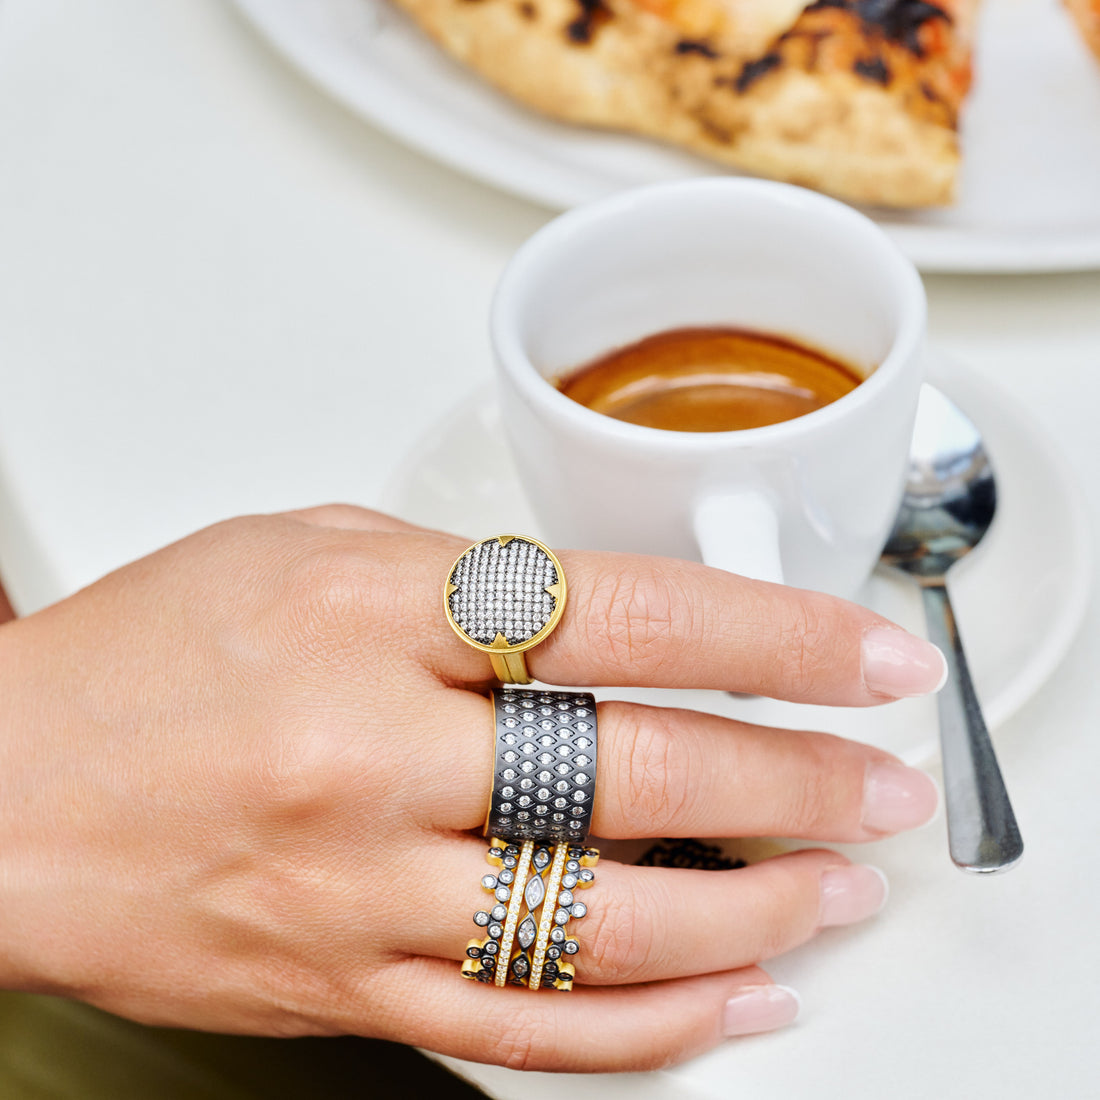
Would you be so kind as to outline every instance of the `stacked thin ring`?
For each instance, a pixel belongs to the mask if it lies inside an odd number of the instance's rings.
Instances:
[[[598,746],[595,700],[589,693],[542,690],[518,690],[506,687],[493,692],[495,747],[493,784],[484,832],[492,838],[486,859],[497,870],[482,877],[482,888],[493,895],[494,905],[474,913],[474,922],[485,934],[468,942],[462,975],[500,987],[510,985],[571,990],[576,969],[567,959],[579,951],[579,942],[568,934],[568,924],[586,915],[587,907],[574,893],[593,884],[598,850],[584,846],[592,821]],[[557,627],[565,608],[566,582],[560,562],[544,544],[524,536],[504,535],[483,540],[468,548],[451,566],[444,592],[444,610],[451,628],[469,645],[488,654],[495,675],[505,684],[530,684],[524,653],[547,637]]]
[[[596,849],[562,843],[551,846],[528,840],[517,846],[494,836],[485,858],[500,871],[483,876],[481,885],[497,902],[489,909],[476,911],[473,923],[486,931],[484,937],[469,940],[461,970],[464,977],[502,987],[507,984],[523,986],[536,991],[543,988],[571,990],[576,968],[562,958],[579,952],[579,941],[569,936],[568,924],[587,915],[587,904],[575,898],[575,891],[591,886],[595,879],[593,869],[600,855]]]

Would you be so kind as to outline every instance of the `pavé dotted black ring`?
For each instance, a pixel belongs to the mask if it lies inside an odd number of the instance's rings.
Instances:
[[[595,699],[590,693],[502,688],[492,692],[496,742],[492,790],[484,834],[501,837],[510,842],[529,840],[583,844],[591,827],[596,776],[598,740]]]

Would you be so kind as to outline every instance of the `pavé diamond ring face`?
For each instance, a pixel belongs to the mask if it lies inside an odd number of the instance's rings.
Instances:
[[[566,583],[561,564],[547,546],[526,536],[502,535],[480,541],[466,550],[452,566],[445,589],[444,606],[449,624],[464,641],[489,655],[495,675],[504,683],[527,684],[531,682],[523,653],[543,641],[556,627],[566,607]]]

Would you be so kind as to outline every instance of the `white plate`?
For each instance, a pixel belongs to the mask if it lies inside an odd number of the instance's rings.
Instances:
[[[984,6],[975,90],[965,118],[965,167],[959,203],[951,211],[903,213],[870,212],[924,271],[1027,271],[1080,269],[1100,266],[1100,67],[1087,52],[1057,0],[997,0]],[[463,172],[559,210],[633,185],[725,171],[709,162],[652,141],[553,122],[514,104],[444,55],[387,0],[236,0],[239,7],[285,57],[352,109],[410,145]]]
[[[1052,445],[1002,392],[956,362],[946,363],[936,356],[927,376],[969,413],[983,433],[998,480],[998,507],[994,526],[981,547],[952,571],[951,593],[977,688],[990,729],[998,727],[1040,687],[1063,657],[1079,626],[1087,603],[1091,576],[1091,550],[1083,503],[1074,479]],[[504,441],[493,391],[488,388],[472,396],[420,443],[387,486],[383,508],[412,522],[467,535],[472,541],[494,531],[525,531],[539,538],[540,530],[526,503]],[[879,708],[831,708],[734,697],[721,692],[601,689],[596,695],[691,707],[780,727],[820,729],[878,745],[914,764],[928,763],[937,753],[937,725],[933,699],[905,700]],[[902,578],[876,572],[861,597],[861,602],[914,631],[923,634],[923,614],[915,587]]]

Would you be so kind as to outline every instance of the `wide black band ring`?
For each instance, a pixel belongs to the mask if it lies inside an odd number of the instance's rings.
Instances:
[[[529,840],[582,845],[591,827],[597,760],[597,723],[594,697],[589,693],[505,688],[492,692],[496,732],[496,747],[492,794],[484,833],[514,842]]]

